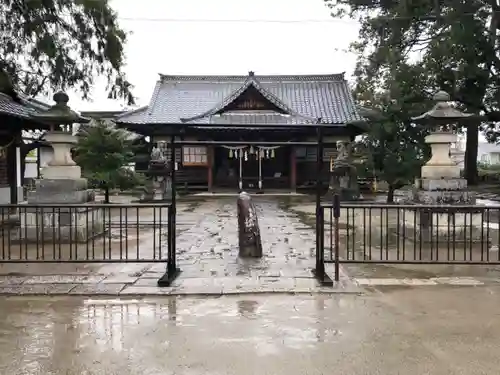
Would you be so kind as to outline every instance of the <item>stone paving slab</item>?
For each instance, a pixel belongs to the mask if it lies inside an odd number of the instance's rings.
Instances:
[[[98,284],[84,284],[78,285],[74,288],[70,290],[69,294],[74,295],[92,295],[96,294],[101,295],[119,295],[125,289],[127,285],[122,283],[120,284],[100,283]]]
[[[322,287],[317,280],[311,277],[284,277],[279,274],[267,273],[260,276],[233,276],[178,278],[168,288],[161,288],[157,286],[157,280],[164,274],[149,272],[138,277],[122,276],[116,275],[107,277],[102,275],[48,275],[34,276],[30,275],[10,277],[6,276],[0,277],[0,295],[28,295],[32,294],[53,295],[189,295],[218,295],[256,293],[359,293],[363,291],[353,283],[340,282],[333,287]]]
[[[29,277],[17,277],[10,280],[4,277],[0,285],[0,295],[86,295],[131,296],[169,295],[180,296],[212,296],[242,294],[276,293],[295,294],[317,294],[348,293],[361,294],[366,292],[366,287],[389,287],[393,286],[424,287],[444,285],[453,286],[477,286],[499,284],[500,280],[493,279],[481,280],[465,277],[416,279],[406,278],[402,279],[388,278],[366,279],[354,279],[352,283],[338,282],[332,287],[323,287],[313,278],[298,277],[294,278],[272,277],[262,277],[258,278],[242,277],[196,278],[176,280],[171,287],[161,288],[157,286],[157,278],[147,277],[141,277],[129,280],[131,282],[111,283],[112,280],[103,279],[95,283],[91,283],[89,279],[84,277],[80,278],[73,276],[69,277],[59,276],[55,278],[51,277],[41,276],[37,278]],[[34,283],[35,279],[40,283]]]
[[[351,280],[341,267],[340,282],[331,287],[322,287],[311,273],[315,263],[315,231],[302,223],[298,215],[281,208],[279,201],[256,197],[255,201],[259,215],[264,254],[261,259],[239,259],[238,254],[236,203],[235,198],[222,198],[200,203],[194,211],[180,214],[179,221],[187,223],[184,231],[177,236],[178,264],[182,272],[169,288],[159,288],[156,281],[164,275],[165,263],[137,264],[78,265],[73,269],[68,264],[46,265],[43,269],[37,264],[34,269],[29,265],[1,265],[0,270],[0,295],[99,295],[122,296],[173,295],[217,295],[256,293],[364,293],[372,287],[394,286],[421,287],[445,285],[462,286],[477,286],[500,282],[500,280],[457,277],[439,278],[359,278]],[[331,265],[327,265],[328,275],[333,274]]]
[[[417,279],[405,278],[401,279],[393,278],[357,278],[353,281],[359,286],[433,286],[444,285],[467,286],[476,286],[497,283],[497,279],[480,280],[468,277],[437,277],[439,278]]]

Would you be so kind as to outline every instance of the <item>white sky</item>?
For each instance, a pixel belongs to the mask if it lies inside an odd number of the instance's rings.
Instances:
[[[122,27],[131,33],[126,49],[127,66],[125,70],[129,79],[135,86],[134,92],[139,105],[147,105],[159,73],[168,74],[246,74],[251,70],[258,74],[305,74],[346,72],[348,78],[354,69],[355,56],[345,51],[350,43],[358,37],[358,25],[355,21],[333,19],[323,0],[142,0],[112,0],[112,6],[120,15]],[[70,106],[76,110],[120,110],[124,102],[107,100],[104,80],[95,85],[90,103],[82,101],[78,93],[70,93]],[[193,22],[192,20],[250,20],[241,22]],[[281,22],[249,22],[255,20],[285,21]],[[187,19],[192,21],[181,22]]]

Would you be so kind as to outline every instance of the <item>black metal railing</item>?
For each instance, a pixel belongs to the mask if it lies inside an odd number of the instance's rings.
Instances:
[[[128,204],[40,205],[24,204],[0,206],[0,263],[57,263],[61,262],[74,263],[117,263],[168,262],[170,268],[175,269],[175,247],[172,242],[175,232],[172,205],[162,203],[160,204]]]
[[[338,205],[322,205],[318,219],[318,226],[321,256],[324,263],[336,263],[336,277],[338,280],[338,265],[342,263],[415,264],[500,264],[500,238],[499,234],[500,224],[500,206],[496,207],[475,205],[421,205],[347,204],[343,203]]]

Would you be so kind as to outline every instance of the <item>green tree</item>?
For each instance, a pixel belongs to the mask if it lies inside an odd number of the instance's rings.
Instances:
[[[358,147],[365,156],[362,167],[364,173],[376,178],[387,182],[389,187],[388,191],[387,202],[394,202],[394,190],[413,182],[415,178],[419,176],[422,164],[429,158],[429,150],[424,141],[429,131],[427,127],[412,123],[411,118],[424,112],[430,103],[422,100],[422,76],[423,70],[417,67],[402,64],[397,71],[393,71],[374,87],[373,80],[367,80],[359,79],[355,93],[358,102],[363,106],[360,111],[363,116],[371,120],[367,133],[358,143]]]
[[[499,129],[496,124],[500,119],[500,54],[498,32],[500,21],[500,6],[496,0],[377,0],[324,0],[335,17],[347,16],[359,20],[360,24],[359,41],[354,44],[352,50],[358,55],[357,76],[365,80],[378,81],[402,64],[414,64],[424,69],[427,74],[427,93],[441,89],[449,92],[453,99],[466,111],[484,115],[487,120],[483,123],[470,123],[466,125],[467,141],[465,161],[466,167],[466,178],[471,185],[477,183],[477,159],[478,131],[482,129],[490,141],[498,139]]]
[[[2,0],[0,4],[0,70],[10,75],[15,86],[29,96],[44,94],[54,89],[78,89],[82,94],[84,99],[88,98],[89,92],[96,77],[107,77],[110,98],[123,98],[129,103],[133,103],[132,86],[127,80],[123,70],[125,62],[124,49],[127,34],[119,26],[116,13],[110,6],[108,0]]]
[[[102,121],[98,121],[93,124],[80,129],[78,141],[75,151],[75,161],[82,167],[83,175],[95,186],[99,187],[105,191],[105,203],[109,203],[109,195],[110,189],[118,188],[123,190],[132,188],[142,183],[142,177],[128,168],[135,159],[135,148],[132,141],[129,137],[127,132],[113,127]]]
[[[406,124],[395,119],[389,119],[386,121],[374,124],[369,134],[360,141],[366,156],[363,165],[366,174],[374,177],[380,181],[386,181],[388,185],[387,203],[392,203],[394,200],[394,194],[395,190],[409,184],[413,183],[415,179],[420,173],[420,169],[426,159],[425,153],[421,150],[426,148],[422,143],[416,141],[414,135],[409,137]],[[412,131],[418,131],[416,128]]]

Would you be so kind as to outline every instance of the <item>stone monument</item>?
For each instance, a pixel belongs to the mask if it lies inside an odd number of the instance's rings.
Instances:
[[[350,143],[346,141],[337,141],[337,149],[338,153],[330,170],[330,181],[327,196],[329,197],[335,195],[339,196],[340,200],[347,201],[358,200],[360,197],[360,193],[357,178],[357,170],[352,161],[352,148]]]
[[[57,92],[53,98],[56,104],[45,112],[32,115],[34,119],[50,125],[50,130],[45,134],[44,139],[53,149],[53,157],[46,167],[41,170],[42,178],[35,181],[35,190],[28,192],[26,214],[21,214],[21,225],[19,238],[28,241],[86,242],[91,238],[103,233],[103,209],[91,206],[94,200],[93,191],[88,189],[87,179],[81,177],[81,169],[72,159],[71,150],[77,142],[77,137],[72,133],[72,129],[60,130],[70,127],[75,123],[84,124],[88,123],[91,119],[84,118],[73,111],[67,105],[69,98],[64,92]],[[29,207],[42,204],[48,207]]]
[[[411,120],[415,122],[429,125],[432,129],[431,133],[424,139],[431,149],[431,159],[421,168],[421,177],[415,181],[415,185],[409,192],[403,203],[436,206],[429,209],[405,209],[404,238],[417,241],[447,244],[451,241],[458,242],[476,242],[482,240],[481,228],[482,224],[482,214],[474,209],[475,195],[467,190],[467,181],[460,177],[460,167],[451,159],[450,154],[451,145],[457,141],[457,135],[450,130],[450,125],[460,123],[466,120],[474,120],[473,114],[465,114],[449,105],[450,97],[446,92],[440,91],[434,95],[435,106],[429,111]]]
[[[239,256],[244,258],[247,257],[262,257],[263,253],[257,214],[256,209],[249,194],[243,192],[239,194],[237,205],[238,227],[239,249]]]

